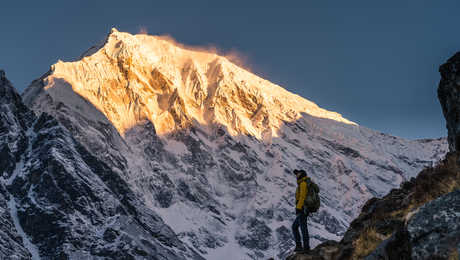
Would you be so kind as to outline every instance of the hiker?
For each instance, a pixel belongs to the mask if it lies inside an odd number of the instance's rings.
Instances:
[[[309,213],[316,212],[320,205],[319,194],[319,187],[314,183],[313,183],[304,170],[297,170],[297,169],[292,172],[296,175],[298,185],[296,192],[296,203],[295,208],[296,214],[296,218],[292,225],[292,229],[296,245],[294,251],[297,252],[303,251],[304,252],[310,252],[308,228],[307,225],[307,218]],[[303,247],[301,241],[301,236],[299,232],[299,226],[302,234]]]

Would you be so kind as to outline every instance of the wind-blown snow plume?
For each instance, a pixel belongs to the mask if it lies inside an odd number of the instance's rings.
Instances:
[[[160,39],[164,40],[170,43],[179,48],[196,52],[203,52],[217,55],[218,56],[223,57],[227,59],[239,67],[251,72],[251,68],[249,64],[249,57],[236,49],[225,50],[221,48],[214,44],[208,44],[205,46],[199,46],[187,45],[177,41],[173,36],[169,35],[162,35],[160,36],[154,36]]]
[[[139,32],[137,33],[142,34],[148,34],[148,30],[146,26],[140,26],[139,28]]]

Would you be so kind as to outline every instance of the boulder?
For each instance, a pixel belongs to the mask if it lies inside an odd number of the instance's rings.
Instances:
[[[412,259],[458,259],[460,252],[460,188],[450,193],[428,203],[421,207],[415,215],[409,221],[407,227],[409,234],[412,247]]]

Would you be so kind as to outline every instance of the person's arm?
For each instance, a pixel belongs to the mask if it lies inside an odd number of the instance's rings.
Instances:
[[[299,186],[300,190],[299,199],[297,203],[296,208],[297,209],[301,210],[303,208],[305,199],[307,194],[307,185],[305,181],[302,181]]]

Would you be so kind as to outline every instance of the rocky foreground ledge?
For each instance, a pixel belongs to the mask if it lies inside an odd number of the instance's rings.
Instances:
[[[399,189],[394,189],[387,195],[381,199],[373,198],[367,202],[358,218],[354,220],[340,242],[328,241],[321,244],[308,254],[291,254],[286,260],[311,260],[365,259],[369,260],[380,259],[459,259],[460,247],[460,153],[450,153],[437,166],[423,170],[417,177],[403,183]]]

